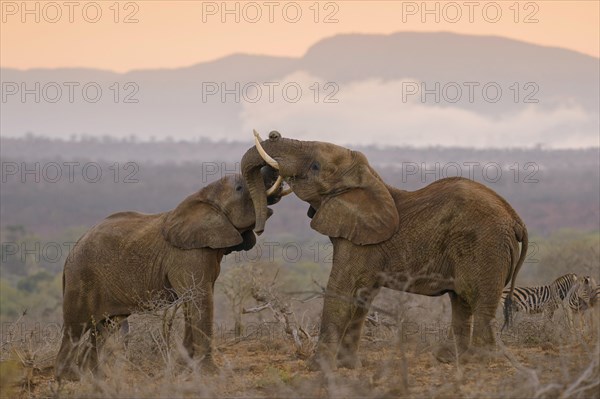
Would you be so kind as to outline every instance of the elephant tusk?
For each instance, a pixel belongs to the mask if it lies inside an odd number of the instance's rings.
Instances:
[[[280,186],[283,180],[282,176],[280,175],[279,175],[276,181],[271,188],[270,188],[266,191],[266,195],[269,196],[273,194]]]
[[[258,139],[261,143],[263,140],[259,133],[254,129],[253,128],[253,133],[256,138],[258,138]]]
[[[279,164],[271,157],[270,157],[262,147],[260,143],[260,136],[256,130],[254,130],[255,141],[255,145],[259,153],[265,162],[275,169],[279,171]]]
[[[283,197],[292,193],[294,191],[290,188],[292,187],[288,187],[284,189],[283,189],[280,194],[281,197]]]

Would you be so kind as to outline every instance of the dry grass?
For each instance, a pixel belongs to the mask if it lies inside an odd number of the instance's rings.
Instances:
[[[438,398],[485,397],[587,398],[600,396],[600,382],[598,331],[599,308],[587,314],[583,330],[573,329],[559,310],[551,323],[536,315],[517,317],[514,328],[503,335],[498,357],[478,363],[444,365],[437,362],[431,352],[433,345],[447,338],[447,310],[439,301],[430,303],[429,299],[410,295],[387,292],[373,304],[391,310],[388,302],[392,301],[404,310],[394,315],[372,314],[366,325],[360,350],[363,366],[356,370],[341,369],[329,374],[308,371],[285,322],[276,322],[277,316],[265,317],[262,313],[245,316],[245,327],[242,334],[236,336],[234,326],[217,325],[215,329],[215,359],[221,370],[216,375],[204,375],[183,353],[181,346],[183,324],[180,311],[173,320],[173,329],[169,339],[165,339],[163,309],[130,318],[131,330],[127,346],[117,334],[108,340],[101,357],[103,378],[84,373],[80,382],[68,382],[59,387],[53,376],[53,356],[58,350],[58,339],[46,341],[24,337],[3,342],[0,383],[3,397],[159,398],[269,397],[312,398],[339,397],[351,398],[432,397]],[[287,301],[294,314],[301,315],[321,307],[320,299],[306,303]],[[298,326],[314,333],[315,320],[298,317]]]

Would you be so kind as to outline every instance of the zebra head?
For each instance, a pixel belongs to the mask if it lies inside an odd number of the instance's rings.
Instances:
[[[598,285],[593,277],[589,276],[584,276],[581,283],[582,287],[582,293],[581,295],[585,300],[589,302],[597,296]]]
[[[587,289],[591,290],[596,287],[597,284],[594,278],[590,276],[584,276],[582,280],[582,285]]]

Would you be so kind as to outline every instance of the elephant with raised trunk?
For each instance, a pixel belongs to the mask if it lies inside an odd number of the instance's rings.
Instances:
[[[428,296],[449,295],[452,309],[452,330],[456,345],[443,344],[435,352],[440,361],[448,362],[467,353],[487,353],[495,347],[495,314],[504,287],[510,282],[513,288],[516,276],[526,256],[528,242],[526,226],[508,203],[496,193],[482,184],[463,178],[444,178],[412,193],[387,185],[370,165],[362,153],[328,143],[304,141],[282,138],[278,132],[271,132],[268,139],[261,142],[256,132],[256,146],[246,151],[241,164],[243,175],[248,183],[256,214],[255,232],[259,235],[263,231],[267,217],[267,198],[260,170],[267,164],[279,173],[278,183],[285,181],[299,198],[308,202],[312,229],[330,237],[333,247],[333,262],[325,296],[318,346],[310,364],[311,368],[357,367],[360,363],[357,354],[361,330],[371,303],[381,287],[385,287]]]
[[[83,363],[95,370],[97,363],[97,336],[111,320],[121,322],[132,313],[158,301],[167,303],[181,298],[183,303],[185,326],[183,345],[190,357],[199,357],[203,369],[216,370],[211,353],[214,284],[219,274],[222,257],[227,253],[251,249],[257,241],[252,230],[255,222],[254,210],[247,186],[241,175],[230,175],[208,185],[185,199],[173,210],[158,214],[143,214],[135,212],[122,212],[111,215],[91,229],[80,238],[65,262],[63,274],[63,306],[64,328],[62,343],[56,361],[57,378],[78,379],[79,368],[76,364],[78,343],[86,331],[90,330],[91,347],[85,353]],[[276,203],[282,194],[279,186],[264,194],[270,204]],[[275,179],[266,167],[261,175],[261,185],[274,185]]]

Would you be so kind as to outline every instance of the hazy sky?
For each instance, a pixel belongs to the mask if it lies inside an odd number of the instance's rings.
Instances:
[[[289,2],[285,1],[229,2],[216,1],[145,1],[131,2],[99,1],[51,2],[29,1],[1,1],[0,66],[23,69],[45,67],[89,67],[123,71],[151,68],[175,68],[215,59],[237,52],[285,56],[300,56],[318,40],[341,33],[391,33],[401,31],[443,31],[481,35],[497,35],[542,45],[563,47],[598,57],[600,52],[599,1],[455,1],[428,1],[425,6],[430,13],[425,12],[422,1],[348,1],[326,2],[305,1]]]

